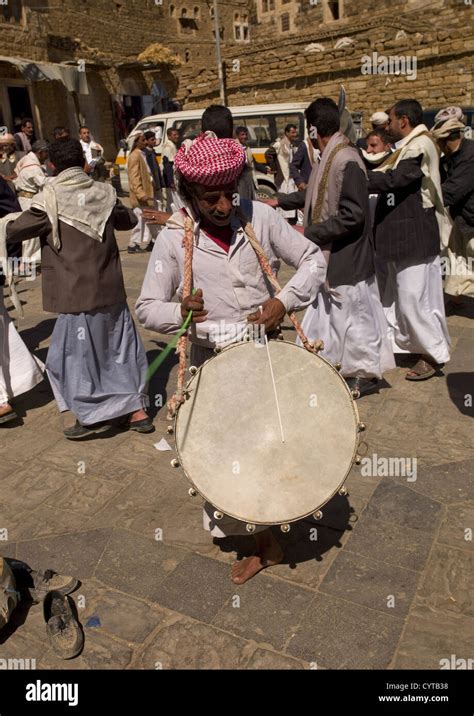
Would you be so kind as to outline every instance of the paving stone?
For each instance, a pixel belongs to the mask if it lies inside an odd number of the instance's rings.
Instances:
[[[404,622],[392,615],[385,614],[332,596],[318,594],[311,603],[294,636],[285,651],[310,663],[310,668],[339,669],[387,669],[396,648]]]
[[[179,564],[170,576],[157,586],[155,593],[155,599],[160,605],[207,623],[211,622],[231,594],[235,592],[235,587],[231,581],[229,568],[220,562],[197,555],[190,554]],[[188,588],[192,584],[192,589]]]
[[[244,640],[208,625],[197,623],[182,617],[171,617],[169,623],[160,627],[156,634],[141,653],[137,661],[133,663],[134,668],[145,669],[236,669],[243,668],[248,660],[249,646]]]
[[[80,579],[84,579],[92,575],[110,537],[111,531],[107,529],[95,529],[35,540],[19,542],[17,546],[17,558],[27,563],[32,569],[53,569],[61,574],[73,575]]]
[[[249,661],[246,665],[246,669],[273,670],[300,670],[309,668],[309,664],[299,660],[293,659],[276,652],[270,651],[266,649],[257,649],[254,653]]]
[[[30,636],[25,631],[16,630],[13,634],[3,634],[0,638],[0,665],[5,666],[1,659],[21,659],[22,662],[15,664],[17,669],[20,665],[27,670],[31,669],[40,668],[40,661],[49,647],[45,630],[42,642]],[[15,663],[5,664],[14,670]],[[4,676],[3,668],[1,672]]]
[[[417,468],[417,480],[410,485],[411,489],[428,496],[434,500],[445,503],[465,502],[469,500],[474,501],[473,461],[469,459],[427,467],[422,465]]]
[[[96,596],[87,599],[88,611],[84,616],[83,624],[87,635],[90,630],[97,628],[110,634],[115,637],[130,643],[142,643],[165,617],[168,612],[157,608],[137,599],[117,591],[109,589],[104,585],[98,592]],[[92,616],[97,616],[100,620],[100,627],[87,628],[87,620]]]
[[[386,563],[420,572],[426,565],[432,543],[432,535],[425,532],[381,521],[364,514],[355,526],[345,551],[354,552],[368,558],[374,557]]]
[[[464,616],[460,614],[448,613],[417,606],[410,614],[393,663],[393,669],[433,669],[448,668],[445,659],[451,660],[451,654],[457,659],[473,659],[473,653],[472,647],[474,628],[474,620],[470,617]]]
[[[133,652],[130,647],[113,639],[107,635],[95,630],[87,629],[85,633],[84,648],[82,653],[78,657],[66,661],[58,659],[51,649],[41,660],[39,664],[39,668],[44,669],[65,669],[70,670],[110,669],[121,670],[128,667],[132,658]]]
[[[46,502],[38,507],[32,512],[21,514],[15,526],[14,532],[18,540],[27,540],[67,533],[78,532],[85,528],[84,517],[80,514],[72,512],[66,509],[57,509],[55,505],[50,505]]]
[[[187,553],[183,550],[168,546],[159,541],[152,540],[123,530],[116,530],[112,535],[105,551],[96,570],[95,575],[98,579],[110,586],[135,596],[155,601],[158,589],[167,576],[186,558]]]
[[[468,549],[457,549],[438,544],[433,549],[418,592],[416,603],[436,610],[459,613],[469,616],[474,616],[474,593],[472,577],[474,573],[474,552],[471,545]]]
[[[442,506],[436,501],[416,492],[412,489],[399,483],[400,478],[394,479],[383,479],[375,491],[365,513],[367,516],[400,526],[427,532],[434,533],[437,529],[442,516]]]
[[[282,650],[295,631],[312,599],[313,595],[310,591],[260,574],[256,578],[241,586],[233,585],[232,596],[214,619],[213,624],[247,639],[270,644],[277,650]]]
[[[2,497],[10,508],[24,509],[27,505],[29,510],[33,510],[49,497],[57,493],[68,484],[69,476],[61,470],[52,469],[39,463],[34,463],[31,467],[20,469],[2,479]]]
[[[474,533],[474,502],[451,505],[447,507],[446,514],[437,536],[437,541],[440,543],[463,549],[473,549]]]
[[[100,511],[94,517],[94,521],[100,524],[111,525],[144,533],[153,538],[156,529],[161,529],[163,533],[163,539],[167,540],[168,529],[172,529],[176,521],[175,514],[182,503],[176,499],[166,480],[158,475],[146,475],[139,473],[131,484],[127,486]]]
[[[341,553],[331,566],[320,587],[321,592],[334,595],[365,606],[402,617],[407,614],[415,592],[419,578],[419,573],[391,565],[372,558],[362,557],[348,551]]]
[[[123,485],[119,484],[115,485],[109,481],[102,480],[96,477],[85,475],[71,475],[68,483],[60,492],[56,494],[47,501],[49,504],[53,504],[59,510],[66,508],[72,511],[80,513],[85,516],[91,516],[97,512],[108,503],[123,489]]]

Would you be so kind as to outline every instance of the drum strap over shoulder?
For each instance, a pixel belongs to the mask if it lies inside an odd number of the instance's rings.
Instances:
[[[241,206],[237,210],[237,214],[242,223],[245,233],[250,243],[256,254],[263,273],[268,279],[273,287],[277,292],[281,291],[281,287],[272,269],[269,261],[260,243],[257,238],[250,220],[244,213]],[[301,340],[304,347],[311,352],[320,352],[324,347],[323,342],[318,339],[312,344],[308,339],[304,333],[298,320],[295,313],[293,312],[289,314],[290,320],[294,326],[298,336]]]

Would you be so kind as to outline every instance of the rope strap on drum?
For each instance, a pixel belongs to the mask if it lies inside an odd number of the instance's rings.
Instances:
[[[179,340],[176,349],[179,356],[179,361],[176,391],[168,402],[168,419],[174,418],[178,407],[184,400],[184,390],[186,367],[187,333],[183,333]],[[237,212],[248,239],[257,256],[262,271],[276,291],[281,291],[281,287],[274,273],[262,247],[256,236],[251,223],[239,208]],[[184,297],[191,295],[193,278],[192,271],[193,246],[194,238],[194,223],[188,215],[185,220],[183,245],[184,249],[184,268],[183,293]],[[291,322],[304,347],[311,352],[316,353],[325,347],[321,339],[311,343],[304,333],[294,311],[288,315]]]

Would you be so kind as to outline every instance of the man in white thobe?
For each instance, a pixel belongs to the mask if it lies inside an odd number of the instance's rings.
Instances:
[[[435,142],[422,122],[423,114],[421,105],[414,98],[397,102],[390,110],[388,131],[395,143],[395,151],[380,167],[369,173],[369,192],[379,193],[374,220],[376,266],[382,266],[384,290],[382,300],[389,328],[389,336],[395,353],[410,353],[417,357],[416,363],[406,376],[409,381],[425,380],[439,373],[439,369],[449,360],[450,341],[445,317],[439,249],[447,247],[451,228],[450,222],[443,204],[439,166],[439,156]]]

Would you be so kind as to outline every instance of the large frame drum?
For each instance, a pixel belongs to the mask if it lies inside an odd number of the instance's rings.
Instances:
[[[276,340],[266,344],[253,341],[234,344],[222,350],[197,369],[185,388],[186,398],[177,411],[174,429],[179,462],[196,491],[216,508],[216,516],[222,513],[252,525],[287,524],[315,513],[340,490],[357,456],[358,434],[362,428],[352,394],[337,370],[325,359],[293,343]],[[278,414],[277,400],[281,416],[281,428]]]

